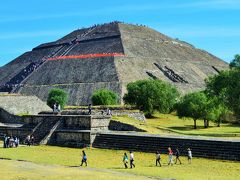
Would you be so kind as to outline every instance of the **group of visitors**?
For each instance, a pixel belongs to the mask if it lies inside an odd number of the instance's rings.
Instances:
[[[171,148],[170,146],[168,149],[168,165],[173,165],[174,161],[173,163],[173,158],[174,154],[172,149]],[[161,161],[161,155],[159,151],[156,151],[156,158],[155,165],[158,166],[159,164],[160,168],[162,166]],[[175,163],[176,165],[178,161],[181,165],[182,163],[180,159],[180,152],[178,148],[176,148],[175,157],[176,157],[175,159]],[[130,152],[130,168],[135,167],[135,164],[133,164],[134,158],[133,152],[131,150]],[[192,160],[192,152],[190,148],[187,149],[188,155],[187,154],[188,159],[188,163],[191,164]],[[128,165],[128,157],[126,153],[124,153],[123,160],[123,161],[125,168],[128,168],[127,163]]]
[[[32,135],[28,135],[26,139],[26,142],[24,142],[28,145],[26,146],[32,146],[30,145],[34,146],[35,144],[35,137]]]
[[[101,110],[101,115],[104,115],[104,113],[107,115],[112,116],[112,111],[108,108],[105,110]]]
[[[42,64],[46,61],[44,58],[41,61],[35,62],[30,63],[29,65],[22,70],[15,76],[9,81],[1,87],[0,88],[0,89],[4,89],[5,91],[10,92],[15,88],[18,88],[23,86],[22,81],[27,77],[34,71]]]
[[[130,159],[130,169],[135,168],[134,160],[134,156],[133,151],[130,151],[129,159],[127,153],[125,152],[123,156],[123,162],[124,166],[127,170],[128,167],[128,163]],[[168,149],[168,165],[173,165],[173,159],[174,153],[170,146]],[[157,167],[159,164],[160,168],[162,166],[161,161],[161,155],[159,151],[157,151],[156,154],[156,160],[155,162]],[[176,165],[178,161],[181,165],[182,163],[180,159],[180,152],[178,148],[176,148],[175,157],[175,163]],[[87,165],[87,156],[85,152],[86,151],[82,151],[82,154],[81,167],[84,163],[86,167]],[[188,155],[187,154],[188,159],[188,163],[191,164],[192,162],[192,152],[190,148],[187,149]]]
[[[7,148],[18,147],[19,145],[19,138],[15,136],[16,137],[4,135],[3,142],[3,148]]]
[[[134,168],[133,167],[135,168],[135,164],[133,163],[134,161],[134,155],[132,151],[130,151],[130,168]],[[125,168],[128,168],[128,164],[127,166],[128,162],[128,157],[126,152],[125,152],[123,157],[123,161]]]
[[[168,159],[169,157],[168,161],[168,165],[173,165],[173,154],[174,154],[170,146],[168,149]],[[180,159],[180,152],[178,148],[176,148],[175,157],[176,157],[175,159],[175,163],[176,165],[178,161],[181,165],[182,163]],[[188,163],[191,164],[192,160],[192,152],[190,148],[187,149],[188,155],[187,154],[188,159]],[[157,164],[156,165],[157,167]]]

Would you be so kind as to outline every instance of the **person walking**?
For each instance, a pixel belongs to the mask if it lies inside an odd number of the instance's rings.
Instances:
[[[132,151],[130,151],[130,168],[134,167],[135,169],[135,164],[133,163],[134,161],[134,155]]]
[[[53,106],[53,111],[54,113],[57,112],[57,106],[55,102]]]
[[[188,153],[188,163],[191,164],[192,162],[192,152],[190,148],[187,149]]]
[[[35,138],[32,134],[31,136],[31,145],[34,146],[35,144]]]
[[[15,147],[17,148],[19,144],[19,138],[17,137],[15,137]]]
[[[4,142],[3,147],[3,148],[7,148],[7,135],[4,135],[3,142]]]
[[[82,159],[80,167],[81,166],[82,166],[83,164],[84,162],[87,167],[87,156],[85,152],[86,151],[82,151]]]
[[[92,113],[92,105],[90,103],[88,106],[88,114],[91,115]]]
[[[161,159],[159,151],[157,151],[156,154],[156,166],[159,164],[161,168],[160,158]]]
[[[180,159],[179,156],[180,158],[180,153],[178,148],[176,148],[176,154],[175,152],[176,159],[175,163],[176,165],[178,160],[180,163],[181,164],[182,164]]]
[[[128,168],[127,164],[128,162],[128,158],[127,153],[124,153],[123,160],[123,161],[125,168]]]
[[[169,146],[168,151],[168,156],[169,158],[168,165],[173,165],[173,152]]]
[[[31,144],[31,137],[32,136],[28,135],[26,140],[27,142],[27,146],[30,146]]]

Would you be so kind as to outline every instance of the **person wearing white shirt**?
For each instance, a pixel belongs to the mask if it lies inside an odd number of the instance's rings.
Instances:
[[[135,164],[133,163],[134,159],[134,155],[132,151],[130,151],[130,168],[134,167],[135,169]]]
[[[188,163],[191,164],[192,160],[192,152],[190,148],[186,149],[188,150]]]

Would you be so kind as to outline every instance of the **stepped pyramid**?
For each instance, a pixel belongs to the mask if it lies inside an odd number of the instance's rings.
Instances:
[[[23,54],[1,68],[0,69],[0,92],[20,93],[26,95],[35,95],[45,101],[51,88],[59,88],[63,89],[69,93],[69,105],[85,105],[91,102],[90,98],[94,90],[104,88],[117,92],[121,98],[126,92],[126,85],[131,82],[141,79],[146,79],[150,78],[163,80],[173,84],[183,93],[199,90],[205,88],[204,79],[211,75],[216,74],[220,71],[228,68],[228,64],[216,57],[203,50],[198,49],[186,42],[171,38],[145,26],[139,26],[117,22],[114,22],[101,25],[95,25],[89,28],[78,29],[58,40],[53,42],[42,44]]]

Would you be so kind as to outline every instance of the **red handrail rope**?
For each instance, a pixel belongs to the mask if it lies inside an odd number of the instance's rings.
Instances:
[[[101,54],[85,54],[75,55],[63,56],[59,56],[46,59],[49,60],[57,60],[72,59],[81,59],[90,58],[105,57],[111,57],[120,56],[124,56],[124,54],[122,53],[103,53]]]

